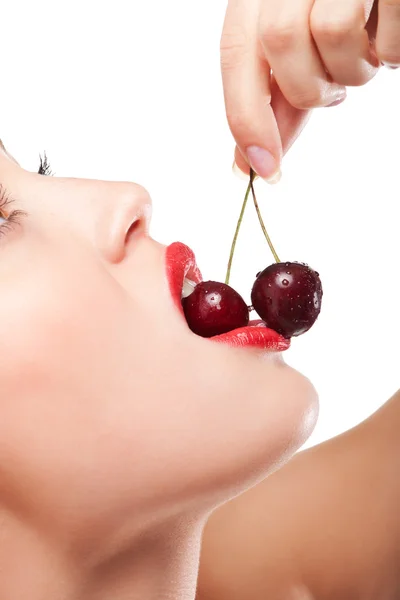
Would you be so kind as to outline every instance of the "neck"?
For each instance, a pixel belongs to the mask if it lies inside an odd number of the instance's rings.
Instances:
[[[75,561],[70,557],[66,558],[54,542],[47,542],[44,536],[9,515],[2,515],[2,543],[0,549],[0,598],[23,598],[28,597],[32,600],[53,600],[58,597],[67,600],[159,600],[194,600],[195,596],[200,550],[201,536],[205,518],[194,519],[178,518],[171,523],[160,526],[151,531],[139,534],[136,539],[130,538],[125,548],[106,560],[89,568],[83,567],[81,561]]]
[[[195,596],[200,553],[201,539],[204,520],[195,521],[179,519],[178,521],[167,525],[145,536],[136,543],[105,564],[99,565],[92,571],[85,593],[78,600],[161,600],[194,600]]]

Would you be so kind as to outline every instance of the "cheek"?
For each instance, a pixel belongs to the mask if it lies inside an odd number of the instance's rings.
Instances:
[[[171,430],[179,429],[179,413],[185,411],[185,391],[191,385],[187,374],[183,376],[176,355],[183,352],[176,339],[177,351],[152,324],[147,308],[126,293],[104,269],[89,259],[75,268],[75,264],[64,261],[63,269],[59,268],[60,260],[34,267],[36,272],[27,272],[8,282],[1,297],[0,348],[2,359],[0,366],[1,395],[0,406],[0,495],[14,493],[16,497],[34,505],[47,521],[65,514],[65,523],[70,523],[72,502],[76,503],[76,515],[94,498],[103,498],[104,504],[98,502],[99,514],[121,501],[131,506],[138,479],[149,488],[163,456],[170,451]],[[171,409],[171,400],[178,392],[182,405]],[[104,479],[109,482],[108,492],[104,492]],[[132,472],[132,480],[127,479],[127,472]]]
[[[132,398],[154,398],[155,403],[160,394],[171,393],[181,384],[173,385],[174,381],[180,382],[178,356],[184,359],[184,350],[167,335],[166,317],[155,325],[151,310],[141,297],[133,299],[100,264],[83,253],[76,260],[57,257],[49,261],[42,260],[29,271],[25,271],[3,286],[0,304],[0,351],[2,359],[0,363],[1,399],[2,409],[9,408],[9,414],[16,418],[19,410],[37,419],[38,414],[48,415],[49,407],[56,403],[58,412],[92,410],[99,414],[99,405],[103,406],[105,411],[116,410],[115,398],[127,404],[133,413]]]
[[[93,263],[81,264],[79,270],[65,261],[62,271],[54,265],[37,266],[34,273],[25,273],[6,287],[1,297],[0,342],[1,361],[0,366],[1,397],[0,406],[0,490],[17,490],[18,498],[30,496],[20,487],[32,482],[34,493],[41,489],[41,507],[60,507],[67,488],[85,490],[83,482],[90,481],[89,475],[103,463],[102,449],[110,452],[110,445],[102,442],[108,434],[107,399],[115,403],[118,392],[127,394],[128,390],[117,389],[121,381],[126,385],[118,351],[126,334],[120,322],[127,317],[119,287],[110,284],[107,274]]]
[[[12,393],[14,398],[25,391],[36,393],[57,384],[65,383],[65,378],[78,363],[83,368],[83,357],[88,355],[89,347],[95,348],[99,332],[98,324],[101,320],[102,303],[96,295],[97,290],[104,299],[104,286],[99,278],[78,277],[72,268],[64,268],[62,274],[57,270],[49,268],[36,269],[34,273],[28,273],[8,285],[1,294],[0,348],[2,359],[0,369],[3,393]]]

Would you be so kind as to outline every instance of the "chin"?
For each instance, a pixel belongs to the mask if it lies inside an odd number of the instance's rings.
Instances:
[[[252,426],[243,427],[242,431],[246,433],[247,438],[244,443],[238,442],[242,447],[236,456],[231,473],[233,477],[232,482],[242,480],[242,485],[239,490],[233,486],[233,493],[239,493],[258,483],[285,464],[308,439],[316,426],[319,412],[319,404],[317,392],[311,382],[299,372],[293,369],[280,360],[276,368],[280,370],[279,376],[272,383],[271,378],[265,378],[265,387],[261,393],[257,385],[249,387],[245,400],[246,410],[254,415]]]
[[[207,367],[202,381],[203,391],[195,400],[198,408],[209,416],[202,424],[200,416],[198,433],[193,438],[191,451],[196,458],[191,464],[192,474],[196,473],[198,489],[203,489],[204,493],[210,500],[210,508],[226,501],[254,486],[286,463],[310,436],[317,422],[319,406],[317,393],[310,381],[299,372],[285,364],[280,354],[261,356],[256,352],[222,346],[207,354],[213,365],[213,377],[209,377],[212,367]]]

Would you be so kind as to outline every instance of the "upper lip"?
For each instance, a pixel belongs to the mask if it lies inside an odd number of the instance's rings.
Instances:
[[[181,301],[181,297],[182,289],[185,277],[197,283],[202,282],[202,275],[196,263],[195,255],[191,249],[183,243],[176,242],[167,247],[166,252],[166,263],[167,275],[172,295],[175,303],[182,314],[183,312]]]
[[[181,298],[184,279],[187,278],[197,283],[202,282],[202,275],[197,265],[194,253],[189,247],[179,242],[175,242],[166,248],[166,266],[169,285],[174,302],[181,313],[184,317]],[[257,347],[278,351],[286,350],[290,345],[290,340],[284,338],[275,331],[265,327],[260,328],[261,321],[259,320],[253,323],[251,321],[248,326],[211,338],[217,341],[226,342],[230,341],[234,346],[245,345],[253,345]]]

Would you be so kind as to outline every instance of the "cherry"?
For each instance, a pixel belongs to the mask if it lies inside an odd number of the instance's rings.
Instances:
[[[265,322],[267,326],[287,338],[301,335],[310,329],[315,322],[320,312],[323,292],[319,274],[304,263],[290,262],[272,264],[259,273],[252,289],[251,296],[252,305],[258,314]]]
[[[250,179],[240,213],[231,247],[225,283],[229,284],[232,263],[238,236],[248,199],[251,192],[260,225],[266,240],[275,259],[275,263],[257,274],[251,295],[252,306],[264,321],[268,327],[287,338],[300,335],[310,329],[315,322],[320,312],[323,292],[319,274],[303,263],[293,262],[282,263],[277,254],[264,224],[255,193],[254,186],[255,172],[250,168]]]
[[[245,302],[239,294],[231,287],[223,283],[212,281],[200,282],[188,297],[182,299],[183,310],[190,329],[198,335],[207,338],[226,333],[237,328],[247,326],[249,322],[249,311]]]
[[[303,334],[313,326],[320,312],[323,292],[319,274],[304,263],[280,261],[265,227],[255,194],[253,185],[255,174],[251,168],[250,180],[246,193],[232,243],[225,282],[208,281],[199,283],[190,295],[182,299],[183,310],[190,329],[198,335],[207,338],[220,335],[249,324],[249,308],[241,297],[229,284],[232,263],[238,236],[248,199],[251,191],[261,228],[276,262],[257,274],[251,293],[252,306],[268,327],[287,338]]]

